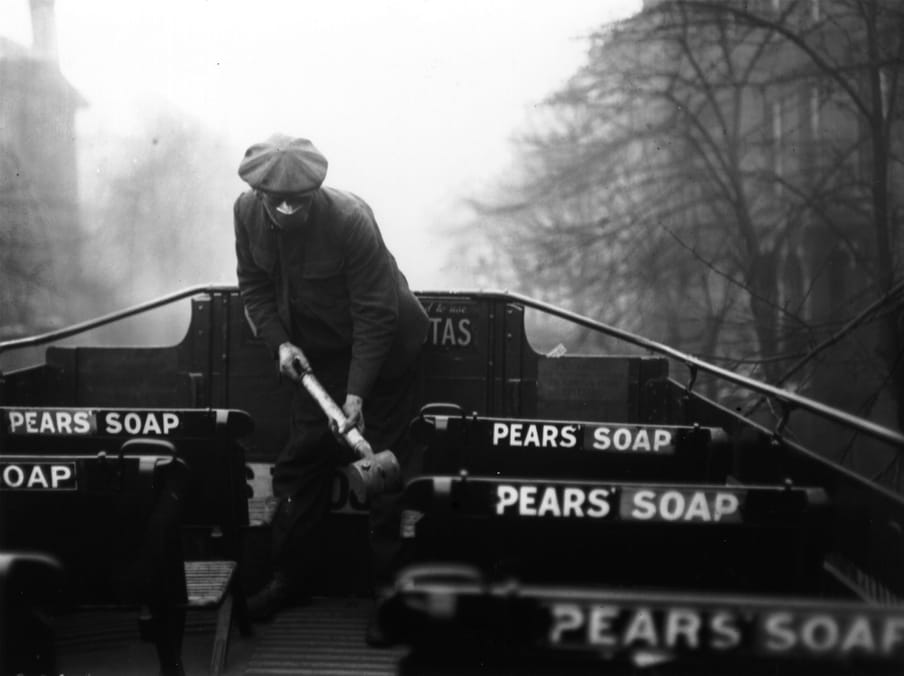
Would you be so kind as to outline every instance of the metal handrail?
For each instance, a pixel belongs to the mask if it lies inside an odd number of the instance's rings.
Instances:
[[[899,451],[904,451],[904,435],[896,431],[809,398],[727,370],[668,346],[625,331],[530,297],[507,291],[488,290],[478,292],[470,291],[435,292],[431,291],[423,293],[450,296],[472,296],[478,293],[483,296],[505,301],[515,301],[525,306],[534,308],[662,355],[681,361],[691,369],[706,372],[751,390],[778,400],[785,406],[787,412],[794,408],[808,411],[831,421],[843,424],[897,447]]]
[[[705,372],[777,400],[783,404],[788,412],[792,409],[806,410],[828,420],[846,425],[863,433],[897,447],[899,451],[904,451],[904,434],[803,396],[727,370],[665,345],[533,298],[509,291],[489,290],[433,291],[420,291],[424,295],[434,295],[450,297],[468,297],[479,296],[504,301],[513,301],[624,341],[650,351],[682,362],[691,369]],[[34,346],[59,340],[201,293],[231,292],[236,289],[235,285],[199,285],[62,329],[27,338],[0,342],[0,354],[7,350]]]
[[[226,292],[236,290],[235,285],[198,285],[143,303],[61,329],[29,337],[0,342],[0,354],[9,350],[36,346],[64,339],[104,325],[164,306],[185,298],[203,293]]]

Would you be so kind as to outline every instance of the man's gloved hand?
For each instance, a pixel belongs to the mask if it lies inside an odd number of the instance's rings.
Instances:
[[[344,434],[356,426],[363,435],[365,431],[365,424],[363,412],[363,401],[360,396],[352,394],[347,394],[345,402],[342,407],[347,419],[345,424],[337,430],[339,435]]]
[[[279,372],[289,378],[294,382],[300,382],[303,370],[310,367],[304,354],[300,348],[289,342],[284,342],[279,346],[278,353]]]

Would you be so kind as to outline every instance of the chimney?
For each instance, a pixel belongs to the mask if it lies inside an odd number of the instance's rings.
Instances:
[[[32,50],[35,57],[42,60],[50,61],[54,63],[58,63],[57,38],[54,5],[55,0],[30,0],[32,31]]]

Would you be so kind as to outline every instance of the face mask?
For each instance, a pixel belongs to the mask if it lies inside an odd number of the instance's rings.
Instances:
[[[307,221],[313,200],[313,194],[296,195],[288,196],[261,193],[262,200],[268,215],[279,228],[286,228],[299,227]]]
[[[286,216],[290,216],[296,213],[305,207],[301,202],[291,202],[287,200],[284,200],[276,206],[276,211],[280,214]]]

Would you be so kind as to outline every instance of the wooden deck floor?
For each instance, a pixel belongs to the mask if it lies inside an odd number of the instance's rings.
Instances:
[[[311,605],[286,611],[269,623],[255,625],[254,636],[244,637],[233,627],[225,676],[267,676],[292,675],[343,676],[349,675],[391,676],[397,673],[397,663],[405,651],[398,649],[372,649],[365,644],[364,633],[371,606],[371,601],[361,599],[315,598]],[[62,620],[57,628],[58,672],[66,676],[157,676],[158,668],[153,646],[139,640],[134,613],[101,611],[79,612]],[[193,611],[188,617],[183,652],[185,671],[190,676],[207,674],[212,647],[215,614]]]

